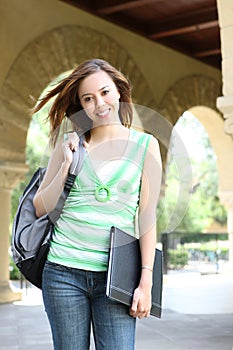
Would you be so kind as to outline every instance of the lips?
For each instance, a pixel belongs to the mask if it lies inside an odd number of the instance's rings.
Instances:
[[[98,111],[100,112],[96,113],[97,117],[102,118],[104,118],[108,116],[110,111],[110,108],[104,110],[102,111]]]

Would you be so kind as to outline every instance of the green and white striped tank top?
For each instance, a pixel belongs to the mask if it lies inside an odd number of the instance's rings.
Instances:
[[[103,271],[107,270],[110,227],[116,226],[132,235],[135,235],[135,217],[138,206],[139,199],[141,178],[145,155],[151,138],[153,136],[130,129],[129,138],[125,152],[123,157],[113,159],[102,164],[97,173],[92,164],[90,156],[86,155],[82,169],[75,181],[75,183],[66,201],[61,215],[55,227],[50,249],[48,256],[48,260],[52,262],[71,267],[94,271]]]

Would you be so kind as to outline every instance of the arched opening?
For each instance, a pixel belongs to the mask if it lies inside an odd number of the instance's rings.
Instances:
[[[232,140],[224,131],[224,119],[219,113],[216,108],[216,99],[221,93],[221,86],[214,80],[206,76],[192,75],[194,76],[187,76],[177,82],[172,86],[170,88],[164,96],[159,107],[159,111],[174,125],[182,114],[188,110],[194,114],[197,119],[201,122],[209,136],[210,141],[217,158],[216,161],[219,179],[218,192],[218,196],[222,204],[227,206],[228,213],[228,229],[230,250],[229,253],[229,260],[233,261],[233,246],[232,223],[232,180],[231,175],[233,171],[232,153],[233,149]]]
[[[203,227],[203,232],[210,232],[214,230],[218,230],[215,232],[222,232],[226,233],[226,213],[220,202],[218,197],[219,179],[218,165],[217,167],[218,158],[215,150],[217,150],[216,145],[214,150],[212,143],[214,140],[200,120],[200,119],[196,117],[195,113],[198,109],[193,107],[191,110],[187,111],[180,117],[175,126],[175,128],[181,136],[183,140],[192,163],[193,175],[193,186],[190,192],[195,193],[202,188],[202,197],[206,200],[215,201],[208,205],[208,213],[205,218],[208,219]],[[199,115],[206,115],[208,109],[204,107],[199,109]],[[208,124],[205,117],[205,125],[209,125]],[[203,203],[205,202],[201,201],[199,202]]]
[[[208,133],[206,128],[200,121],[200,115],[205,121],[205,126],[211,131],[213,124],[208,128],[208,119],[203,118],[207,113],[211,114],[211,110],[205,107],[195,107],[188,111],[184,112],[175,125],[172,134],[168,153],[165,184],[165,197],[163,200],[163,211],[159,224],[162,231],[171,233],[169,239],[168,246],[173,249],[177,249],[181,251],[170,251],[170,266],[176,264],[174,258],[176,254],[183,262],[187,269],[193,268],[192,263],[193,256],[200,256],[200,264],[194,263],[197,269],[207,268],[202,263],[208,261],[208,268],[216,269],[216,259],[222,259],[222,264],[228,260],[229,252],[229,243],[227,235],[227,213],[225,209],[221,204],[218,196],[219,180],[219,175],[217,163],[218,157],[215,151],[218,147],[213,148],[212,143],[214,140],[213,135]],[[190,196],[186,196],[186,210],[181,211],[181,205],[176,204],[184,202],[185,192],[179,190],[188,179],[180,177],[179,166],[175,157],[179,151],[178,146],[180,139],[186,149],[186,156],[189,158],[192,170],[190,187],[188,189]],[[185,263],[185,255],[191,259]],[[191,244],[192,239],[195,243]]]

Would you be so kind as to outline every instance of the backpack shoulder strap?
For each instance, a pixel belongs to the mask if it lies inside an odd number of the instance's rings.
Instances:
[[[73,160],[71,165],[69,171],[64,187],[64,189],[60,197],[54,210],[50,213],[48,215],[52,223],[55,223],[61,215],[62,209],[67,198],[74,183],[76,177],[79,173],[81,170],[85,156],[86,152],[85,146],[84,148],[83,144],[83,140],[81,137],[80,140],[78,150],[73,153]]]
[[[79,146],[77,150],[78,151],[73,152],[73,160],[69,170],[69,174],[71,174],[75,175],[75,178],[78,175],[82,167],[86,152],[87,152],[85,147],[83,146],[84,136],[80,136]]]

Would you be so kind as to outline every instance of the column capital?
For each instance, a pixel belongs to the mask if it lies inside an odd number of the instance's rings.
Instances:
[[[223,114],[225,120],[224,125],[224,129],[226,134],[231,135],[233,138],[233,95],[229,95],[225,96],[222,96],[217,98],[217,107]]]
[[[17,184],[19,182],[24,178],[24,176],[28,169],[28,167],[26,164],[22,163],[2,162],[0,162],[0,188],[7,190],[12,190]]]

